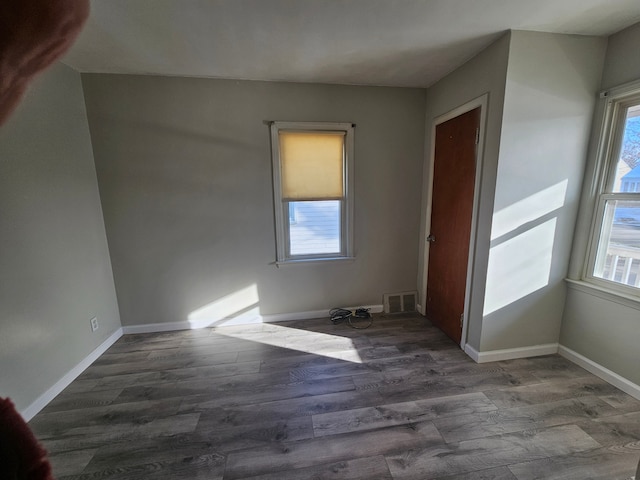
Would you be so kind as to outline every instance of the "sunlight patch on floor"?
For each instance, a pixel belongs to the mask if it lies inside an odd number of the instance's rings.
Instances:
[[[357,363],[364,363],[356,347],[351,339],[331,334],[298,329],[272,324],[264,324],[261,328],[249,326],[226,326],[216,329],[216,333],[229,337],[302,352]]]
[[[363,363],[361,358],[351,339],[331,334],[287,327],[270,323],[265,323],[260,311],[258,289],[255,283],[220,298],[191,312],[188,316],[188,321],[192,329],[211,327],[216,327],[216,333],[229,337],[302,352],[358,363]]]

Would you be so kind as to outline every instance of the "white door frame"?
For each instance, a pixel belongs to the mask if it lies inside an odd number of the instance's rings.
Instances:
[[[430,152],[428,168],[428,178],[429,186],[427,195],[425,225],[424,236],[425,241],[424,256],[424,263],[422,275],[423,292],[420,292],[424,299],[419,313],[426,314],[426,291],[428,279],[429,243],[425,240],[430,233],[432,206],[433,182],[435,155],[435,139],[436,127],[440,124],[480,107],[480,123],[476,157],[473,206],[466,282],[462,332],[460,345],[463,349],[467,342],[471,293],[473,287],[472,283],[475,260],[475,251],[477,231],[478,211],[479,207],[482,173],[488,99],[489,93],[484,94],[446,113],[435,118],[432,123],[431,130]]]

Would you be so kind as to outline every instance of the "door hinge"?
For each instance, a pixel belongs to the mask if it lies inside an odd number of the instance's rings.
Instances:
[[[460,317],[460,328],[462,329],[463,326],[464,314],[461,314]]]
[[[475,145],[478,145],[479,143],[479,128],[480,127],[476,128],[475,139]]]

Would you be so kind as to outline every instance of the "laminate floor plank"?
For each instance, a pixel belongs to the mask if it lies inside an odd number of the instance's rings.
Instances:
[[[444,477],[439,477],[433,480],[517,480],[511,471],[506,467],[500,467],[484,470],[479,470],[457,475],[453,475]]]
[[[572,379],[591,375],[588,371],[566,359],[557,355],[548,355],[546,356],[518,359],[509,361],[508,364],[512,367],[529,369],[535,376],[541,380],[548,381],[560,379]]]
[[[151,352],[148,351],[144,352],[139,352],[134,352],[112,353],[106,352],[97,359],[90,367],[117,364],[128,364],[148,359]]]
[[[60,436],[51,437],[43,440],[43,444],[48,452],[52,454],[90,448],[98,448],[106,444],[160,437],[191,432],[195,431],[200,415],[196,413],[177,415],[141,422],[136,419],[129,422],[111,422],[98,429],[94,426],[74,427],[64,431]]]
[[[576,422],[582,429],[603,446],[615,446],[637,444],[640,450],[640,412],[633,412],[624,414],[593,419],[593,421],[588,421]]]
[[[224,401],[239,396],[246,396],[245,403],[253,403],[252,394],[260,394],[274,388],[284,389],[290,387],[294,388],[300,386],[308,385],[310,389],[326,387],[325,393],[330,393],[331,388],[335,385],[354,384],[350,377],[341,377],[337,382],[332,379],[317,381],[310,381],[292,382],[288,371],[267,373],[243,374],[221,377],[183,380],[149,385],[132,386],[124,388],[119,397],[115,399],[113,403],[122,403],[145,400],[157,400],[170,398],[199,396],[205,401]]]
[[[313,397],[321,395],[355,391],[355,385],[350,377],[339,377],[331,379],[308,381],[284,384],[276,384],[258,389],[248,387],[244,389],[238,389],[233,392],[229,392],[223,395],[213,396],[209,394],[199,395],[183,396],[184,400],[181,407],[183,411],[194,405],[199,409],[203,410],[260,404],[271,402]]]
[[[566,455],[599,448],[599,444],[575,425],[570,425],[517,433],[440,445],[423,449],[408,450],[402,454],[388,455],[387,460],[394,479],[422,480],[455,473],[462,473],[502,466],[560,455]]]
[[[376,389],[384,398],[386,403],[391,403],[437,397],[458,395],[467,393],[482,392],[488,389],[494,389],[507,386],[520,385],[539,381],[530,375],[525,374],[521,375],[506,372],[488,373],[480,373],[476,375],[452,376],[438,376],[425,372],[421,374],[414,372],[391,371],[378,375],[353,376],[357,389],[367,390]]]
[[[213,476],[220,476],[223,472],[226,457],[218,452],[205,437],[197,435],[187,435],[178,434],[170,436],[166,436],[141,440],[137,439],[130,441],[107,444],[98,449],[83,471],[85,473],[100,472],[116,466],[120,468],[144,466],[151,467],[158,465],[168,466],[193,463],[200,466]]]
[[[623,392],[612,387],[615,391],[609,394],[601,395],[600,398],[614,407],[622,413],[629,413],[636,412],[640,411],[640,401]]]
[[[384,456],[380,456],[349,460],[303,468],[284,471],[280,471],[256,476],[246,477],[242,480],[299,480],[303,479],[324,480],[357,480],[361,479],[372,480],[393,480],[385,460]]]
[[[114,389],[111,390],[69,392],[68,389],[61,393],[42,410],[42,414],[49,413],[58,411],[73,410],[84,408],[103,407],[114,403],[122,393],[124,389]]]
[[[640,458],[640,402],[557,355],[476,365],[461,349],[420,315],[376,316],[370,329],[360,330],[318,319],[123,336],[30,422],[32,429],[49,453],[57,480],[236,480],[379,480],[431,480],[630,479]]]
[[[270,372],[284,370],[293,370],[303,368],[343,365],[346,363],[361,363],[360,354],[352,349],[343,351],[351,353],[352,362],[347,358],[339,358],[306,353],[299,353],[299,355],[282,357],[278,355],[270,356],[266,358],[254,352],[247,352],[251,355],[240,356],[244,361],[248,361],[260,359],[261,363],[260,372]]]
[[[439,397],[434,399],[422,400],[355,409],[343,410],[338,412],[313,415],[314,433],[316,437],[358,431],[377,429],[383,427],[407,424],[443,418],[453,417],[458,418],[462,416],[467,417],[473,413],[494,411],[498,408],[481,393],[447,397]]]
[[[81,449],[83,450],[66,451],[54,455],[50,455],[50,461],[53,471],[57,478],[80,473],[90,461],[96,453],[97,449]]]
[[[159,358],[139,360],[135,362],[131,362],[105,365],[93,365],[86,370],[79,379],[101,378],[126,374],[131,371],[132,363],[135,364],[135,368],[137,372],[155,372],[159,370],[166,371],[177,370],[194,367],[199,367],[214,366],[232,363],[236,363],[239,352],[226,352],[207,355],[187,355],[177,358]]]
[[[95,452],[93,457],[80,474],[69,476],[60,476],[57,480],[71,480],[116,479],[121,480],[148,479],[157,480],[173,478],[186,478],[200,480],[222,480],[224,470],[225,456],[215,451],[207,441],[191,436],[176,435],[171,437],[165,437],[143,441],[121,442],[103,446]]]
[[[425,423],[422,429],[416,429],[409,426],[392,427],[373,431],[351,433],[294,442],[231,453],[227,458],[224,480],[230,480],[263,474],[302,468],[356,458],[383,455],[408,450],[424,448],[442,443],[442,439],[433,425]]]
[[[309,416],[321,413],[333,412],[348,409],[383,404],[382,399],[377,392],[366,392],[349,391],[345,392],[295,398],[255,404],[223,408],[216,407],[210,408],[204,407],[197,404],[193,405],[189,404],[181,407],[181,413],[201,412],[208,418],[213,429],[215,425],[224,426],[232,425],[236,426],[257,423],[266,418],[281,421],[303,416]]]
[[[602,448],[579,452],[569,455],[553,456],[537,460],[510,465],[509,468],[519,480],[630,480],[633,475],[638,464],[639,448]]]
[[[348,362],[342,362],[341,364],[325,365],[291,369],[289,373],[291,381],[302,381],[316,379],[328,379],[343,376],[367,375],[373,371],[365,364]]]
[[[184,380],[193,379],[198,377],[207,378],[232,376],[242,374],[259,372],[260,362],[245,362],[243,363],[231,363],[218,365],[198,367],[190,367],[181,369],[152,371],[137,373],[123,373],[104,377],[99,380],[92,390],[123,388],[136,385],[151,385]],[[79,379],[78,382],[89,381],[94,379]],[[131,370],[136,370],[134,365]]]
[[[325,358],[329,360],[348,361],[359,363],[361,362],[359,351],[352,346],[343,350],[336,349],[330,356],[322,356],[309,352],[292,349],[288,349],[280,347],[276,347],[269,345],[262,345],[249,350],[243,350],[238,352],[238,361],[241,362],[259,360],[267,363],[273,360],[282,360],[300,358],[304,358],[310,356],[314,356],[318,358]]]
[[[587,377],[565,380],[557,380],[531,385],[485,390],[485,394],[500,408],[510,408],[557,401],[591,395],[616,395],[620,390],[592,375]],[[635,409],[640,410],[640,401]]]
[[[102,407],[93,407],[47,413],[46,411],[37,415],[31,420],[30,425],[32,429],[39,438],[59,437],[72,428],[92,426],[99,430],[107,425],[136,421],[140,423],[149,422],[156,419],[171,416],[177,414],[181,403],[181,399],[162,399],[164,400],[137,402],[122,404],[115,404]]]
[[[298,417],[283,421],[267,421],[238,426],[234,425],[226,426],[213,421],[211,423],[206,415],[201,415],[195,431],[213,444],[219,452],[228,453],[239,450],[245,450],[272,445],[313,438],[313,429],[310,417]]]
[[[566,424],[575,424],[586,419],[594,420],[604,416],[616,414],[616,410],[605,402],[593,396],[548,403],[539,405],[506,409],[488,412],[474,413],[435,419],[434,422],[440,432],[448,443],[458,442],[463,440],[478,438]]]

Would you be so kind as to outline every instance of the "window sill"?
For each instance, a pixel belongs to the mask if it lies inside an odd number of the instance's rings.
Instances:
[[[328,257],[324,258],[299,259],[280,261],[276,261],[275,264],[278,268],[282,267],[286,267],[296,265],[311,265],[316,264],[339,263],[351,263],[355,261],[355,257]]]
[[[567,283],[569,288],[601,298],[630,308],[640,310],[640,298],[636,296],[631,295],[581,280],[577,280],[566,278],[565,280]]]

